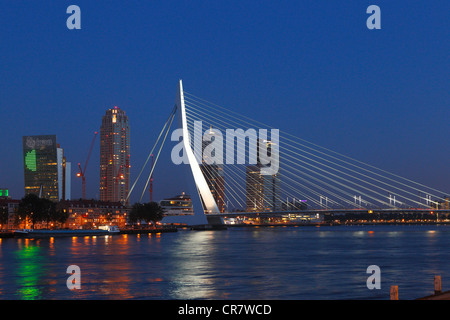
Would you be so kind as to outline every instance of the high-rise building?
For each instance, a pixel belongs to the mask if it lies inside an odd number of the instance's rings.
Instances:
[[[210,128],[204,135],[204,139],[202,143],[202,163],[200,167],[203,174],[216,203],[218,208],[219,212],[225,212],[225,189],[224,170],[222,164],[209,164],[206,162],[207,156],[204,152],[205,148],[211,143],[211,138],[208,138],[208,135],[215,136],[214,128]],[[215,157],[215,150],[212,150],[211,156]]]
[[[257,211],[276,211],[281,209],[280,186],[280,178],[278,173],[271,175],[263,175],[260,170],[265,166],[261,163],[259,153],[258,155],[257,165],[250,165],[246,167],[246,209],[248,212]],[[266,143],[267,151],[270,155],[272,141],[263,140],[258,140],[257,147],[258,153],[259,151],[259,143]]]
[[[122,109],[115,107],[106,111],[103,117],[100,132],[100,200],[103,201],[126,203],[129,190],[130,168],[130,131],[128,117]]]
[[[25,190],[25,194],[35,194],[39,196],[56,202],[63,199],[68,201],[71,197],[70,178],[71,163],[66,161],[64,155],[64,151],[56,142],[56,135],[40,135],[38,136],[23,136],[23,143],[24,171]]]
[[[0,199],[3,198],[7,198],[11,197],[9,195],[9,189],[5,188],[0,188]]]
[[[224,172],[223,165],[211,164],[202,164],[200,167],[203,174],[213,196],[218,208],[219,212],[225,212],[225,195],[224,176]]]
[[[57,159],[58,181],[58,190],[59,200],[71,200],[71,162],[67,162],[64,154],[64,150],[57,145]]]
[[[438,201],[436,208],[437,209],[448,209],[446,210],[450,209],[450,197],[446,196],[448,197],[446,197],[440,201]]]

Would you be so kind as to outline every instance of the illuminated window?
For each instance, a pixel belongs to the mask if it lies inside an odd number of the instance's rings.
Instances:
[[[30,171],[34,171],[35,172],[37,168],[36,163],[36,150],[32,150],[26,153],[25,158],[25,162],[26,166]]]

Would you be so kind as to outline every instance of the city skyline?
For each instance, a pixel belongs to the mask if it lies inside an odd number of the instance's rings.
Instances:
[[[277,318],[298,310],[300,301],[353,300],[449,300],[450,254],[446,244],[450,241],[450,73],[448,16],[450,1],[271,1],[267,0],[211,1],[173,0],[135,1],[112,0],[104,1],[77,0],[73,1],[0,1],[0,148],[0,300],[150,300],[170,316],[210,317],[256,315]]]
[[[368,30],[365,25],[367,6],[352,4],[298,4],[293,8],[287,4],[279,4],[276,8],[264,1],[257,8],[246,2],[236,11],[232,5],[212,3],[192,7],[183,1],[176,6],[171,3],[125,5],[112,1],[107,7],[79,0],[83,16],[82,30],[68,30],[65,26],[65,5],[30,4],[30,11],[22,12],[18,4],[1,5],[2,22],[15,17],[18,25],[2,24],[5,41],[1,45],[5,54],[0,104],[3,114],[1,125],[5,152],[0,173],[0,185],[8,189],[13,199],[24,196],[21,136],[55,133],[71,163],[84,163],[93,131],[99,131],[98,120],[106,109],[116,106],[125,109],[133,124],[133,162],[131,181],[135,178],[173,105],[176,81],[183,77],[186,90],[282,130],[376,166],[442,190],[449,190],[450,175],[446,160],[450,154],[447,144],[449,109],[448,75],[449,71],[447,33],[443,23],[448,2],[437,2],[423,6],[411,4],[407,7],[383,1],[378,3],[384,13],[382,30]],[[188,190],[170,183],[183,169],[170,163],[167,145],[154,174],[154,199],[163,199]],[[99,198],[99,156],[94,151],[87,174],[87,198]],[[76,168],[72,167],[72,199],[81,198],[81,179],[75,178]],[[243,12],[250,13],[243,33],[238,32]],[[178,41],[186,49],[174,53],[171,45]],[[415,17],[420,27],[410,31],[411,17]],[[186,27],[188,14],[196,22]],[[44,24],[33,17],[48,16]],[[107,17],[124,18],[111,22]],[[47,49],[39,51],[42,41]],[[31,57],[23,52],[35,52]],[[138,201],[134,195],[130,202]]]

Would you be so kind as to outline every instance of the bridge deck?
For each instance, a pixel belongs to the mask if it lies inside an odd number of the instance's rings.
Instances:
[[[358,214],[369,213],[373,214],[384,213],[396,213],[411,214],[415,213],[434,214],[450,214],[450,209],[442,209],[418,208],[392,208],[370,209],[364,208],[366,209],[318,209],[287,211],[271,211],[249,212],[229,212],[223,213],[207,214],[207,216],[216,216],[220,217],[235,216],[250,216],[254,215],[271,216],[279,216],[289,214],[299,214],[299,213],[307,215],[324,214],[343,214],[354,213]]]

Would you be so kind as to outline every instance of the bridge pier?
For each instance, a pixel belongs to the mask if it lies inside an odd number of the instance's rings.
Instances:
[[[223,218],[218,216],[210,216],[206,215],[207,221],[209,225],[214,226],[224,226]]]

